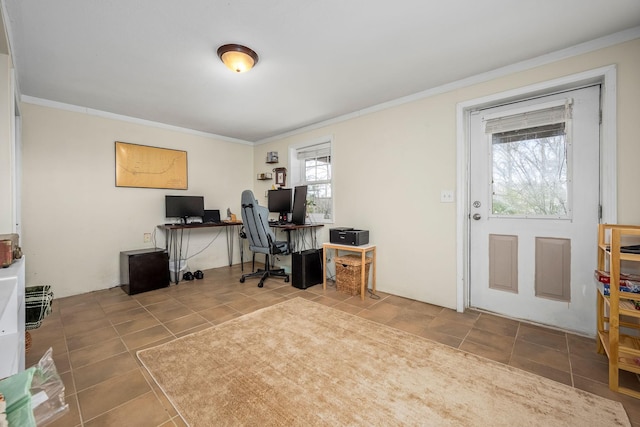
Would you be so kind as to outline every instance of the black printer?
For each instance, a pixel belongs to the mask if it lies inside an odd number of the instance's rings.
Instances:
[[[332,243],[348,245],[357,246],[365,245],[369,243],[369,230],[364,230],[356,229],[349,227],[339,227],[330,229],[330,242]]]

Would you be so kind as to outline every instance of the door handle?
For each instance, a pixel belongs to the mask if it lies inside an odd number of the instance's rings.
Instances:
[[[476,214],[473,214],[472,218],[475,220],[479,220],[481,219],[481,215],[478,213],[474,213]]]

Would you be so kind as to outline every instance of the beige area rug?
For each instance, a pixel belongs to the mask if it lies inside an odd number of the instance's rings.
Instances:
[[[192,426],[256,425],[263,426],[395,426],[399,425],[432,426],[630,426],[629,420],[621,404],[564,385],[535,375],[470,354],[300,298],[296,298],[138,353],[139,358],[187,423]]]

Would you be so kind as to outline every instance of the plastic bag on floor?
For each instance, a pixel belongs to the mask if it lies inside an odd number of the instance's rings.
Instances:
[[[69,408],[65,401],[65,387],[56,369],[52,356],[52,349],[50,348],[36,365],[19,373],[0,381],[0,391],[6,399],[6,416],[10,427],[16,426],[25,427],[45,426],[66,413]]]

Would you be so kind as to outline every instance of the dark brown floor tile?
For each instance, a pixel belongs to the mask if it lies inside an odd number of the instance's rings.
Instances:
[[[608,360],[606,356],[602,356],[601,360],[596,360],[592,358],[575,355],[570,355],[571,364],[571,368],[574,375],[578,375],[587,378],[606,384],[608,383]]]
[[[214,326],[210,323],[209,322],[202,324],[190,329],[185,330],[177,333],[175,333],[176,338],[178,338],[189,335],[193,333],[201,331],[209,328]]]
[[[355,306],[350,304],[347,304],[343,302],[339,302],[339,303],[333,306],[333,308],[343,311],[347,313],[355,315],[364,310],[364,308]]]
[[[145,311],[145,312],[132,316],[131,320],[117,324],[114,327],[119,335],[123,336],[129,334],[143,330],[160,324],[160,321],[156,317]]]
[[[136,300],[132,299],[129,296],[125,295],[126,299],[111,303],[107,305],[100,303],[106,316],[108,317],[112,315],[124,312],[127,312],[134,309],[140,308],[141,304]]]
[[[144,306],[155,304],[172,299],[173,297],[167,293],[163,292],[146,292],[135,295],[131,297],[139,302],[138,303]]]
[[[106,316],[113,326],[118,324],[133,320],[139,317],[150,316],[152,315],[143,307],[142,306],[128,311],[115,313],[111,313]]]
[[[94,330],[89,330],[74,336],[67,336],[67,346],[70,352],[85,347],[97,344],[118,337],[118,335],[114,327],[110,324],[107,326],[101,327]]]
[[[105,294],[96,298],[97,301],[103,309],[104,312],[106,313],[111,311],[121,309],[117,307],[123,304],[134,304],[139,305],[136,300],[127,294],[119,287],[113,289],[109,294]]]
[[[548,365],[539,363],[535,361],[518,355],[513,355],[509,363],[512,366],[547,378],[571,386],[572,384],[571,374],[566,371],[556,369]]]
[[[73,370],[75,383],[79,394],[84,390],[119,375],[123,372],[129,371],[133,369],[137,369],[138,366],[134,358],[127,352],[116,355]]]
[[[584,358],[590,358],[597,361],[607,361],[606,356],[601,354],[597,353],[597,348],[595,339],[583,337],[572,334],[567,334],[567,340],[569,348],[569,353],[573,355],[577,355]]]
[[[562,333],[557,333],[557,331],[550,332],[547,330],[542,330],[541,328],[526,324],[522,324],[518,331],[518,338],[531,343],[547,347],[564,353],[568,353],[568,346],[566,334]]]
[[[128,349],[130,350],[142,347],[166,338],[174,336],[161,324],[139,331],[121,337]]]
[[[111,327],[111,324],[107,318],[103,316],[99,318],[88,320],[79,320],[74,323],[65,323],[64,330],[65,335],[67,338],[85,334],[90,333],[97,329],[102,328]]]
[[[431,304],[418,301],[413,301],[413,303],[408,307],[408,309],[434,317],[439,316],[446,309],[442,307]]]
[[[339,301],[328,297],[326,296],[319,295],[312,301],[331,307],[333,307],[340,303],[339,302]]]
[[[462,324],[473,326],[480,316],[479,312],[468,310],[463,313],[460,313],[452,309],[444,308],[436,317],[440,319],[453,321]]]
[[[426,329],[434,317],[420,310],[415,310],[411,308],[403,308],[400,313],[388,322],[386,323],[390,326],[418,335],[422,335],[426,333]]]
[[[83,310],[77,310],[74,308],[61,309],[60,316],[62,323],[66,326],[72,325],[80,322],[84,322],[104,318],[104,313],[101,306],[96,302],[83,305]]]
[[[132,427],[155,427],[171,420],[169,416],[153,392],[150,391],[133,399],[85,423],[86,427],[109,427],[113,426]]]
[[[358,316],[381,323],[387,323],[402,313],[403,310],[401,306],[385,303],[387,302],[382,302],[369,308],[363,310],[357,314]]]
[[[462,323],[452,320],[446,317],[440,316],[436,317],[429,323],[428,328],[435,331],[448,335],[454,336],[462,340],[468,334],[472,327],[472,324],[468,323]]]
[[[507,359],[502,363],[508,363],[508,362],[513,350],[515,342],[515,338],[510,337],[474,328],[469,333],[465,338],[465,342],[473,342],[493,349],[507,357]]]
[[[204,324],[209,325],[208,321],[199,314],[195,313],[190,315],[173,320],[165,323],[166,328],[174,334],[177,334],[189,329],[191,329]]]
[[[181,304],[182,305],[165,310],[152,312],[153,316],[157,318],[161,322],[166,322],[180,318],[195,313],[194,311],[187,307]]]
[[[365,298],[363,302],[358,294],[358,296],[357,296],[353,296],[343,301],[347,304],[353,305],[357,307],[363,308],[367,308],[372,306],[378,303],[380,300],[373,298],[371,298],[368,294]]]
[[[398,306],[399,307],[403,307],[407,308],[411,306],[413,304],[414,300],[398,296],[397,296],[392,295],[385,299],[386,303]]]
[[[440,332],[436,329],[427,327],[421,335],[422,336],[429,339],[449,346],[454,348],[458,348],[462,342],[462,338],[457,337]]]
[[[515,342],[513,353],[514,357],[526,358],[538,364],[549,366],[551,368],[565,372],[570,372],[570,366],[568,354],[550,348],[545,346],[531,343],[518,338],[517,338]]]
[[[260,305],[260,301],[252,297],[246,297],[239,300],[229,301],[226,305],[240,312],[247,313],[255,310],[255,307],[258,307]]]
[[[217,324],[221,323],[241,315],[239,311],[232,308],[226,305],[221,305],[215,307],[198,312],[199,314],[210,322]]]
[[[109,340],[101,342],[91,346],[84,347],[80,349],[69,352],[69,358],[73,369],[75,369],[113,356],[127,351],[127,349],[120,338],[114,338]]]
[[[492,333],[510,337],[515,337],[518,331],[519,326],[519,322],[511,319],[508,319],[485,313],[481,313],[474,325],[474,328],[484,330]]]
[[[94,418],[151,391],[151,388],[137,366],[136,364],[133,370],[129,369],[123,369],[119,370],[119,374],[111,377],[97,384],[78,393],[78,399],[83,420],[87,423]]]
[[[459,347],[460,350],[475,354],[498,362],[503,363],[508,363],[512,354],[506,353],[496,348],[474,342],[473,341],[465,340]]]

